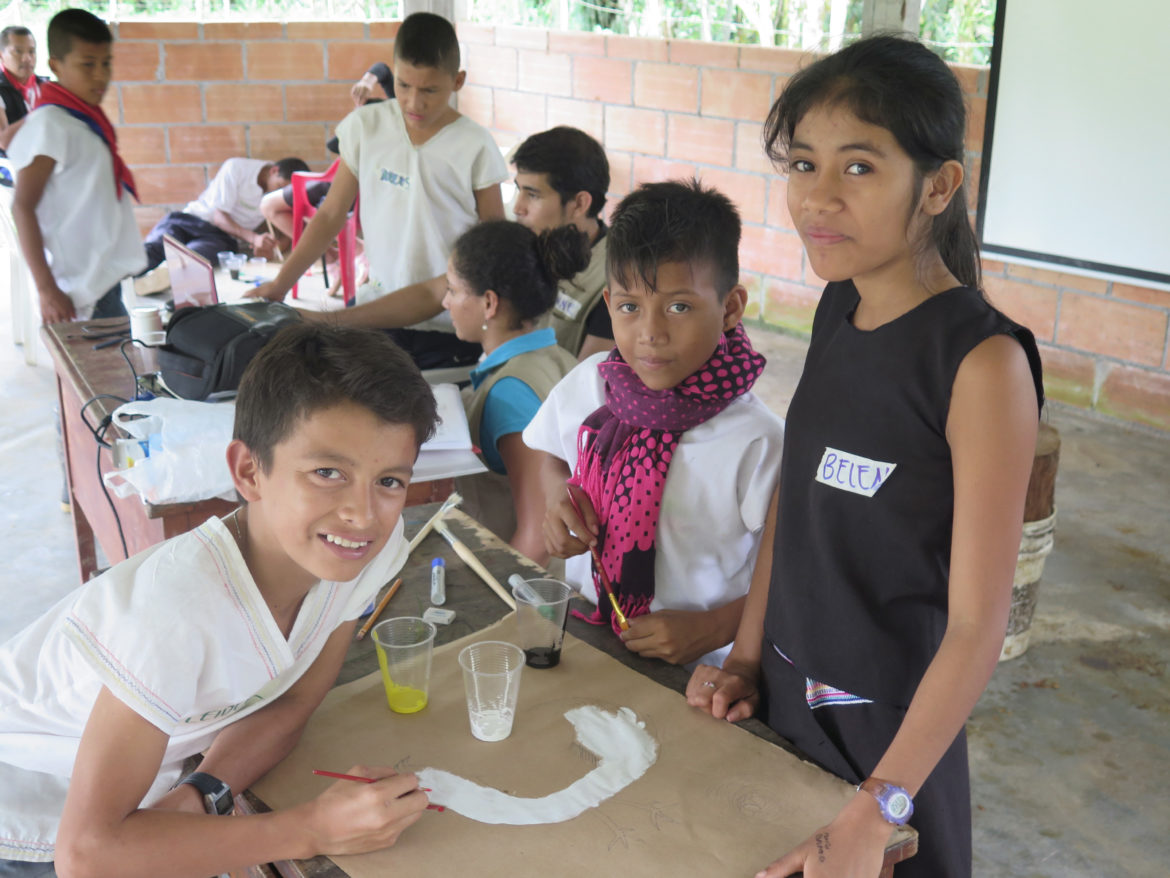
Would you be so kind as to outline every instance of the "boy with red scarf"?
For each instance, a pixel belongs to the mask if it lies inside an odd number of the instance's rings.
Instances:
[[[545,541],[550,554],[567,559],[566,580],[598,602],[590,621],[611,626],[631,651],[673,663],[721,663],[736,632],[779,466],[784,424],[750,391],[766,360],[754,351],[741,323],[748,293],[738,280],[739,215],[728,197],[695,181],[646,184],[626,197],[615,211],[608,237],[606,302],[612,319],[616,349],[585,360],[554,388],[522,436],[527,445],[546,453],[542,466],[547,500]],[[595,549],[628,626],[624,626],[605,596],[602,575],[588,553]]]
[[[120,316],[126,313],[120,294],[120,279],[140,271],[146,263],[130,197],[136,195],[132,174],[118,153],[114,128],[100,106],[111,79],[112,33],[102,20],[80,9],[67,9],[52,18],[48,27],[49,66],[58,81],[41,85],[38,106],[26,117],[9,148],[9,159],[17,172],[13,211],[23,253],[38,290],[43,321],[47,324],[77,319]]]
[[[0,157],[19,127],[17,123],[27,115],[37,104],[41,85],[46,79],[35,74],[36,56],[36,42],[31,31],[26,26],[12,25],[0,30]]]

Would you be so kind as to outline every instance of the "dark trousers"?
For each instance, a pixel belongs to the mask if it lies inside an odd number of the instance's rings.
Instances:
[[[110,289],[95,303],[93,312],[90,319],[121,317],[128,316],[121,294],[121,283],[119,282]]]
[[[791,742],[812,761],[854,785],[869,776],[898,731],[906,712],[903,708],[879,704],[825,706],[812,711],[805,700],[805,678],[778,654],[766,638],[762,648],[762,689],[768,725]],[[919,833],[917,854],[894,868],[895,878],[970,878],[972,869],[971,812],[966,734],[964,729],[958,736],[914,798],[915,813],[909,822]]]
[[[238,252],[238,240],[229,233],[198,217],[182,212],[172,212],[163,217],[148,234],[144,242],[147,258],[147,272],[165,261],[162,236],[169,235],[209,260],[213,266],[218,267],[217,253],[225,251]]]
[[[0,878],[56,878],[54,862],[32,862],[0,860]]]
[[[420,369],[451,368],[476,364],[484,351],[478,343],[461,341],[454,333],[434,330],[391,329],[383,331],[410,355]]]

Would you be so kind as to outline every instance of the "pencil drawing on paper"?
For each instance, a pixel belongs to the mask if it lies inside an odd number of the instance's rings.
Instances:
[[[597,766],[566,788],[542,797],[528,798],[513,796],[496,789],[481,786],[469,780],[438,769],[425,768],[417,772],[421,785],[430,789],[429,798],[432,803],[443,805],[473,820],[493,824],[530,825],[562,822],[573,818],[611,797],[641,777],[657,759],[657,743],[633,711],[624,706],[612,712],[593,705],[570,708],[563,716],[575,729],[577,744],[597,755]]]
[[[728,778],[712,786],[707,791],[707,798],[716,802],[722,802],[739,815],[766,824],[771,823],[778,819],[782,810],[777,799],[777,792],[771,789]]]

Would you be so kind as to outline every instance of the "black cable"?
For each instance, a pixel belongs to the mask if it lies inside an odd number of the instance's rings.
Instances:
[[[103,399],[112,399],[122,404],[128,403],[128,399],[112,394],[102,393],[92,397],[80,406],[79,413],[82,421],[94,436],[95,441],[107,448],[111,447],[99,433],[99,429],[103,435],[111,422],[111,416],[107,415],[96,427],[90,424],[85,414],[88,407],[98,400]]]
[[[128,548],[119,514],[106,486],[101,467],[100,458],[103,442],[96,447],[96,455],[95,460],[98,480],[111,511],[114,517],[123,551],[124,558],[129,558]]]
[[[97,394],[85,402],[80,408],[80,416],[82,421],[92,434],[96,444],[96,455],[95,459],[97,478],[114,518],[118,531],[124,557],[129,558],[128,547],[120,517],[104,480],[100,459],[102,448],[112,449],[111,445],[105,438],[106,433],[113,423],[112,413],[107,415],[95,426],[90,424],[85,413],[88,407],[100,399],[113,399],[124,405],[128,400],[112,394]]]
[[[143,348],[148,346],[136,339],[130,339],[123,341],[118,349],[130,370],[133,378],[134,395],[137,399],[140,390],[138,382],[140,377],[126,351],[126,345],[141,345]]]

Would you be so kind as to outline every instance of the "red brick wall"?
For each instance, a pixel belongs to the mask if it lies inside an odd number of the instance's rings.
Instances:
[[[764,158],[760,144],[761,121],[787,78],[802,62],[803,54],[779,49],[461,24],[468,81],[458,98],[460,110],[489,128],[503,147],[556,124],[571,124],[590,132],[605,145],[611,164],[613,201],[641,182],[693,174],[726,192],[738,203],[745,223],[741,259],[744,281],[751,295],[749,317],[774,326],[807,333],[822,283],[809,268],[785,207],[785,183]],[[164,210],[183,203],[199,191],[225,157],[242,154],[271,158],[297,153],[319,168],[327,162],[323,142],[350,106],[347,88],[372,62],[390,57],[394,23],[124,23],[118,28],[115,78],[107,106],[143,192],[142,224],[147,228]],[[985,260],[987,293],[998,306],[1033,330],[1041,344],[1050,397],[1170,430],[1170,292]],[[955,67],[970,104],[969,154],[972,192],[976,192],[988,76],[983,68]]]
[[[114,81],[103,106],[117,126],[121,151],[136,175],[142,202],[136,213],[144,233],[168,210],[180,208],[206,186],[224,159],[241,155],[275,159],[297,154],[320,170],[331,160],[324,146],[335,125],[352,107],[348,88],[374,61],[390,59],[397,23],[325,22],[231,22],[209,23],[133,21],[117,25],[114,55]]]

